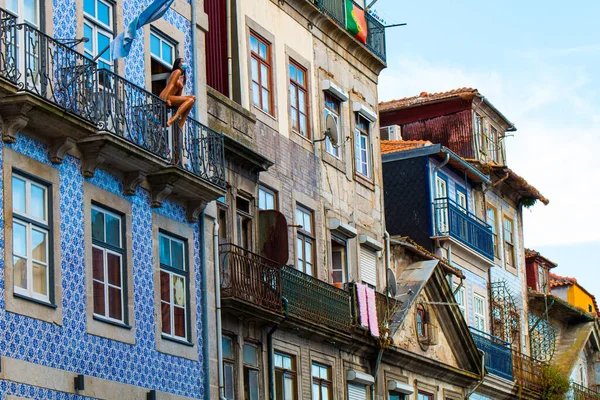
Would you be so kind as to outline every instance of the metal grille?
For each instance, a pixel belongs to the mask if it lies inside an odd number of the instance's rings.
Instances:
[[[524,354],[517,351],[513,351],[513,376],[517,385],[526,390],[536,393],[541,393],[543,389],[541,383],[542,371],[544,367],[544,363],[540,362]]]
[[[493,374],[508,380],[512,381],[513,377],[512,355],[509,343],[487,333],[470,327],[470,330],[473,338],[478,349],[484,353],[484,358],[485,366],[489,373]]]
[[[498,337],[507,342],[511,343],[515,349],[520,350],[520,334],[521,330],[520,313],[513,296],[508,287],[505,281],[497,281],[490,283],[491,303],[491,331],[494,336]]]
[[[535,359],[546,362],[551,360],[554,354],[558,329],[542,318],[529,313],[530,339],[531,356]]]
[[[329,284],[295,269],[289,266],[285,266],[281,269],[282,289],[282,294],[288,300],[289,310],[290,314],[300,319],[343,331],[349,332],[351,327],[350,294],[346,291],[337,288]]]
[[[0,8],[0,77],[8,80],[15,84],[17,83],[18,78],[17,74],[18,72],[16,63],[17,61],[16,35],[17,19],[15,16]]]
[[[275,312],[281,312],[282,308],[280,270],[275,262],[267,259],[233,244],[223,244],[219,246],[221,278],[221,286],[223,297],[232,297],[240,299]]]
[[[591,389],[590,389],[578,384],[574,383],[572,384],[573,394],[573,400],[600,400],[600,393]]]

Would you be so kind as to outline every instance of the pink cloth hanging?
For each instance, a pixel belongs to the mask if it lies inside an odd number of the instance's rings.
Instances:
[[[356,288],[358,304],[359,312],[359,321],[361,326],[368,328],[369,326],[368,307],[368,303],[366,291],[366,285],[361,284],[356,282]]]
[[[376,337],[380,336],[377,313],[376,304],[375,290],[369,287],[366,287],[367,304],[368,314],[368,321],[370,331],[372,336]]]

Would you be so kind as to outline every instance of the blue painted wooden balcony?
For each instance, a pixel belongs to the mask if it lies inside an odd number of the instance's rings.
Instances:
[[[448,198],[436,198],[433,203],[434,223],[434,236],[449,236],[462,243],[491,261],[494,259],[494,255],[493,234],[490,226],[484,221]]]
[[[99,163],[111,165],[132,177],[131,181],[147,176],[159,186],[173,185],[173,181],[180,182],[172,189],[184,202],[198,204],[214,200],[223,194],[225,181],[224,136],[189,117],[181,130],[178,125],[167,127],[166,122],[173,112],[160,98],[113,72],[101,68],[94,62],[64,43],[27,24],[18,24],[15,16],[0,8],[0,112],[6,121],[2,133],[2,140],[13,143],[24,127],[42,138],[61,155],[52,155],[53,162],[60,162],[66,151],[76,144],[83,153],[83,174],[90,177]],[[164,190],[157,194],[156,203],[163,198]],[[101,148],[106,153],[96,157]]]
[[[478,349],[484,353],[485,367],[488,372],[499,377],[512,381],[513,379],[513,367],[512,352],[510,343],[506,342],[501,339],[484,332],[471,327],[470,328],[471,334]]]

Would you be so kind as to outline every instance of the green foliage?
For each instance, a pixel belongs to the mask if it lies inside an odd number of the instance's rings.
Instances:
[[[521,200],[521,205],[526,208],[529,208],[533,206],[537,201],[537,199],[536,198],[528,197],[523,197]]]
[[[542,390],[542,395],[541,400],[562,400],[565,398],[565,394],[570,390],[570,380],[565,376],[553,365],[545,365],[542,370],[541,382]]]

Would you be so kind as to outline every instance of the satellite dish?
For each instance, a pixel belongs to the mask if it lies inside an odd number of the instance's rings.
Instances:
[[[394,297],[396,296],[397,288],[397,284],[395,275],[393,271],[389,268],[387,270],[387,291],[390,295]]]
[[[336,148],[340,146],[340,139],[337,121],[332,114],[328,114],[326,118],[325,124],[326,128],[326,135],[329,139],[332,145]]]

